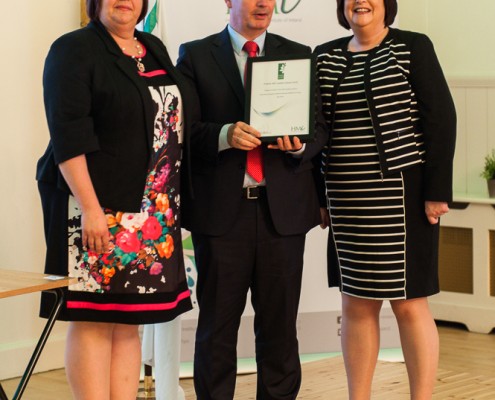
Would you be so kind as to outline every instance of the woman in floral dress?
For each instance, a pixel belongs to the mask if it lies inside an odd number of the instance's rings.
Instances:
[[[136,399],[141,360],[138,325],[169,321],[192,308],[185,275],[180,228],[180,189],[182,152],[187,149],[187,126],[184,117],[190,97],[185,80],[175,69],[162,43],[154,36],[136,31],[135,26],[146,14],[147,0],[87,0],[87,9],[91,22],[87,27],[65,35],[55,41],[46,59],[43,79],[45,106],[50,136],[48,148],[38,163],[37,178],[42,201],[47,247],[45,273],[69,275],[78,279],[77,283],[67,288],[64,305],[58,319],[70,321],[66,348],[66,370],[75,399]],[[47,293],[42,298],[41,315],[47,317],[53,300]]]

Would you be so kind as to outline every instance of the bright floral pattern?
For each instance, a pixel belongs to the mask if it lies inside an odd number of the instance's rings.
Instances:
[[[157,285],[166,283],[168,268],[173,268],[166,262],[172,258],[176,249],[180,248],[181,234],[178,222],[180,199],[178,191],[182,136],[182,118],[179,105],[180,95],[176,86],[150,87],[150,91],[156,107],[153,153],[145,186],[141,209],[139,213],[116,212],[104,208],[111,237],[110,251],[106,254],[100,255],[83,250],[81,245],[80,224],[81,215],[76,202],[72,197],[68,208],[72,210],[69,220],[69,239],[70,275],[79,278],[79,284],[71,286],[71,290],[98,292],[114,292],[153,293],[158,290]],[[177,262],[170,263],[176,268]]]

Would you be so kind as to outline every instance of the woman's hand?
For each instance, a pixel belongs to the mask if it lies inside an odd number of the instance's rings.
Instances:
[[[82,237],[82,242],[83,246],[93,252],[101,254],[108,251],[110,233],[108,229],[106,217],[100,205],[89,174],[85,155],[80,155],[60,163],[59,167],[81,210],[82,215],[81,219]]]
[[[320,226],[322,229],[326,229],[330,224],[330,217],[328,209],[324,207],[320,207],[320,209],[321,221]]]
[[[444,202],[425,201],[425,212],[428,220],[430,224],[437,224],[439,221],[439,217],[440,217],[450,211],[449,210],[448,203]]]
[[[84,247],[93,252],[100,254],[108,252],[109,248],[109,239],[110,235],[107,224],[106,216],[101,208],[96,208],[90,211],[87,210],[82,212],[81,222],[82,234],[82,243]]]

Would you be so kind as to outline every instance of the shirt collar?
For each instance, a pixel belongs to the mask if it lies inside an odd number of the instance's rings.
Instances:
[[[234,50],[237,55],[240,55],[242,51],[244,45],[248,40],[239,33],[232,28],[230,24],[228,26],[228,30],[232,45]],[[264,47],[266,36],[266,30],[253,41],[257,43],[259,50],[258,55],[261,55],[264,51]]]

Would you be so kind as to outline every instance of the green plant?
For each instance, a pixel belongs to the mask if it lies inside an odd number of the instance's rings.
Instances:
[[[485,157],[485,161],[483,170],[480,175],[483,178],[487,180],[495,179],[495,149],[493,149],[492,152]]]

